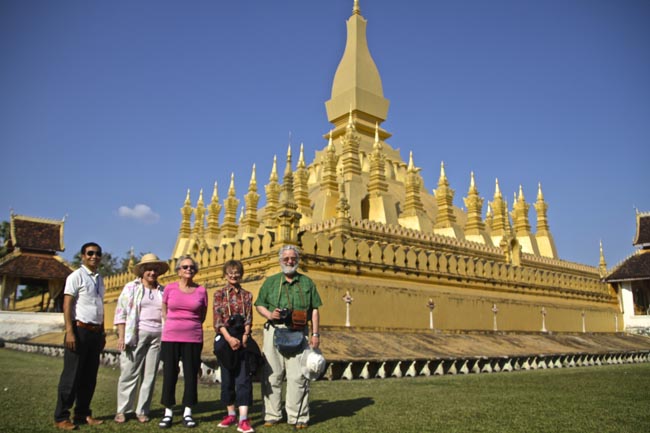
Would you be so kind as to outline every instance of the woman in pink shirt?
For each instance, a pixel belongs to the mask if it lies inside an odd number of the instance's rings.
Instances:
[[[197,389],[198,374],[200,369],[203,340],[203,332],[202,325],[206,316],[208,302],[206,289],[192,280],[198,271],[198,266],[191,256],[186,255],[179,259],[175,268],[179,277],[179,281],[167,285],[164,290],[162,309],[163,323],[161,357],[163,364],[163,381],[161,402],[165,407],[165,413],[159,424],[159,428],[168,428],[172,426],[173,407],[176,403],[175,390],[179,372],[178,363],[182,360],[184,379],[184,390],[182,402],[184,409],[182,420],[183,425],[190,428],[195,427],[196,423],[192,416],[192,407],[198,402]]]

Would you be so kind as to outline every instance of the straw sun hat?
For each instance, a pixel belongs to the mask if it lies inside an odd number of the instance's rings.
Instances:
[[[159,275],[166,273],[169,269],[169,265],[164,261],[160,260],[156,255],[152,253],[147,254],[143,255],[139,263],[136,264],[133,269],[133,273],[137,276],[142,276],[144,266],[155,266],[157,270]]]

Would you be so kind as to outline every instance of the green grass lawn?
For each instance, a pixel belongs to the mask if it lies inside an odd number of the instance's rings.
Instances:
[[[429,432],[464,433],[468,432],[567,433],[650,432],[650,364],[624,365],[492,374],[344,381],[320,381],[312,384],[310,432]],[[0,432],[54,432],[53,419],[57,385],[63,359],[0,349]],[[132,419],[120,426],[112,421],[115,409],[118,370],[102,366],[92,407],[96,417],[107,421],[99,427],[82,426],[79,431],[112,432],[158,432],[157,421],[163,412],[159,402],[160,377],[154,400],[154,420],[146,425]],[[219,401],[219,385],[201,385],[199,389],[199,405],[193,410],[199,423],[194,432],[236,432],[235,426],[225,430],[216,428],[224,409]],[[251,414],[253,426],[259,432],[279,433],[293,431],[285,424],[271,428],[262,427],[260,387],[257,382],[254,389],[255,401]],[[170,431],[185,431],[178,414]],[[178,399],[182,389],[179,382]]]

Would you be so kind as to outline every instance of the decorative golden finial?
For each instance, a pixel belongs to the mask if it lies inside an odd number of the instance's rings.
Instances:
[[[234,197],[235,195],[234,177],[234,173],[231,173],[231,177],[228,194],[229,197]]]
[[[285,170],[284,174],[285,178],[287,175],[291,175],[291,144],[289,144],[287,153]]]
[[[185,200],[184,205],[189,206],[191,205],[190,196],[190,189],[188,188]]]
[[[361,13],[360,7],[359,4],[359,0],[354,0],[353,9],[353,15],[360,15]]]
[[[492,212],[491,203],[488,202],[487,206],[486,215],[488,217],[492,216]]]
[[[302,142],[300,146],[299,160],[297,164],[297,167],[300,168],[305,168],[304,153],[304,146]]]
[[[200,190],[199,197],[197,202],[197,206],[202,206],[204,204],[203,197],[203,192],[202,187]]]
[[[600,249],[599,268],[599,273],[602,279],[606,276],[607,272],[607,266],[604,255],[602,243],[602,240],[599,241],[600,245]]]
[[[501,192],[500,190],[498,178],[496,178],[495,181],[495,192],[494,196],[496,197],[500,197],[501,196]]]
[[[216,181],[215,180],[214,187],[212,197],[212,202],[217,202],[219,201],[218,196],[218,186]]]
[[[414,168],[413,153],[411,150],[409,153],[409,161],[407,169],[409,172],[413,171],[415,167]]]
[[[470,173],[470,189],[474,189],[476,188],[475,183],[474,173],[472,170]]]
[[[276,182],[278,181],[277,164],[277,155],[274,155],[272,169],[269,179],[270,182]]]
[[[525,200],[523,192],[523,189],[521,183],[519,186],[519,195],[518,200],[522,202],[526,201]]]
[[[249,191],[251,190],[255,190],[256,188],[257,183],[256,182],[256,164],[254,163],[252,168],[252,172],[251,177],[249,184]]]
[[[332,149],[333,147],[333,142],[332,135],[333,131],[331,130],[330,129],[328,144],[328,149]]]
[[[539,201],[543,201],[544,199],[542,191],[541,182],[539,182],[538,185],[538,189],[537,200]]]
[[[381,143],[379,139],[379,135],[378,122],[376,122],[375,129],[375,141],[373,147],[373,148],[377,149],[381,149]]]
[[[244,206],[242,206],[240,212],[238,222],[241,224],[244,218],[245,213],[244,210]]]

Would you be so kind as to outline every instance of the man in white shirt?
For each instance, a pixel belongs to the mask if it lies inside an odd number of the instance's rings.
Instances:
[[[76,430],[79,424],[98,425],[104,422],[92,417],[90,405],[94,393],[101,352],[106,344],[104,325],[104,306],[103,302],[105,289],[102,277],[97,273],[103,252],[98,244],[91,242],[83,245],[81,249],[82,266],[67,277],[65,286],[63,308],[65,324],[65,340],[64,365],[58,387],[58,398],[54,415],[55,427],[64,430]],[[74,423],[70,421],[71,409],[75,405]]]

